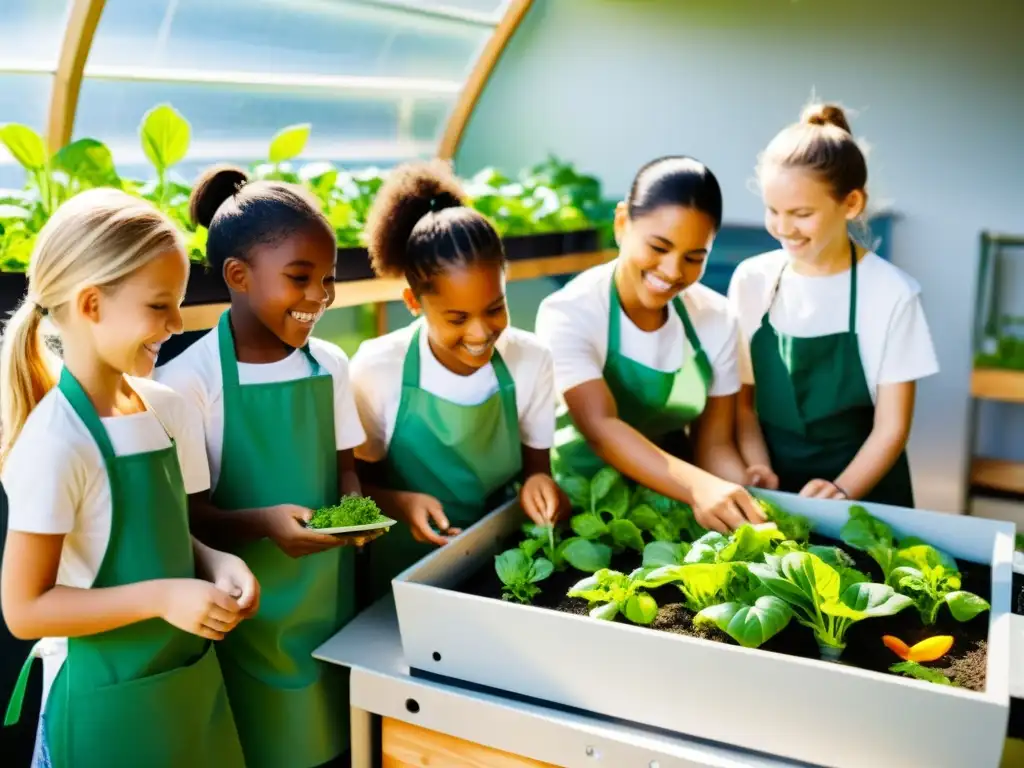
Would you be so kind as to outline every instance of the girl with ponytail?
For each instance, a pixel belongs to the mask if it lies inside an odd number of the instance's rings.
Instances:
[[[258,607],[258,585],[240,558],[210,549],[190,536],[186,495],[208,488],[209,481],[200,432],[180,396],[149,379],[162,343],[183,328],[179,309],[190,267],[180,235],[171,222],[148,203],[117,190],[97,189],[75,196],[55,213],[40,233],[28,268],[28,295],[7,325],[0,357],[0,401],[2,405],[2,481],[9,500],[9,522],[2,573],[2,609],[10,631],[19,638],[46,638],[32,650],[44,658],[44,704],[35,763],[88,768],[111,765],[180,766],[243,766],[242,753],[219,664],[212,646]],[[17,722],[32,656],[13,695],[5,723]],[[43,339],[44,324],[59,337],[62,360],[48,350]]]

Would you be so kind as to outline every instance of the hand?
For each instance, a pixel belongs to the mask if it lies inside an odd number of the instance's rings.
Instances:
[[[337,537],[327,534],[322,534],[307,528],[306,524],[312,518],[313,510],[289,503],[265,508],[258,511],[261,518],[261,528],[265,536],[273,540],[278,547],[288,556],[296,558],[328,550],[351,543],[353,537]]]
[[[737,529],[746,523],[757,524],[765,522],[766,518],[759,505],[743,487],[706,473],[699,483],[694,484],[692,505],[696,521],[704,528],[724,533]]]
[[[778,490],[779,486],[779,479],[769,466],[761,464],[746,467],[747,483],[748,486],[760,488],[768,490]]]
[[[819,499],[847,499],[848,497],[844,491],[832,481],[821,479],[814,479],[807,483],[800,492],[800,496]]]
[[[160,581],[160,616],[170,624],[192,634],[211,640],[221,640],[242,619],[240,607],[234,598],[212,583],[198,579],[168,579]]]
[[[444,514],[442,505],[437,499],[429,495],[409,492],[398,495],[398,513],[403,521],[410,529],[414,539],[421,542],[428,542],[441,546],[445,545],[455,536],[461,533],[461,529],[449,527],[449,522]],[[437,527],[445,535],[439,535],[429,526],[432,519]]]
[[[529,477],[520,490],[519,499],[524,512],[536,525],[545,526],[554,524],[557,520],[562,509],[563,493],[552,477],[542,473],[536,473]]]
[[[207,548],[202,561],[197,563],[199,574],[235,600],[239,607],[242,619],[253,617],[258,612],[260,597],[260,586],[254,575],[244,561],[235,555]]]

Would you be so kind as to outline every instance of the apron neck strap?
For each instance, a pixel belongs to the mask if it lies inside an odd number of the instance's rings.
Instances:
[[[683,324],[686,336],[692,351],[695,355],[700,353],[702,349],[700,341],[680,295],[672,299],[672,303]]]
[[[221,364],[223,385],[225,389],[239,387],[238,362],[229,318],[230,310],[226,310],[221,316],[217,328],[219,349]],[[319,375],[322,371],[320,364],[312,354],[308,341],[301,349],[310,364],[314,376]]]
[[[848,332],[852,334],[856,332],[857,290],[857,266],[858,262],[855,242],[850,237],[850,256],[851,260],[850,275],[850,302],[848,322]],[[780,287],[781,281],[789,262],[786,260],[775,281],[764,317],[767,320]]]
[[[857,268],[858,262],[856,246],[851,237],[850,242],[851,274],[848,325],[850,334],[856,334],[857,296]]]
[[[420,335],[422,331],[422,324],[415,329],[403,363],[402,382],[403,388],[413,387],[418,389],[420,380]],[[510,372],[502,357],[495,347],[492,356],[491,363],[494,369],[499,388],[504,390],[510,386],[514,386],[514,382]]]
[[[116,456],[108,434],[99,417],[96,410],[82,386],[70,371],[64,366],[60,376],[58,387],[83,423],[98,446],[105,463],[110,463]]]

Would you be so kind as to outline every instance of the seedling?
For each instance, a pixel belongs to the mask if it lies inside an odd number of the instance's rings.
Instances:
[[[960,572],[956,568],[954,559],[925,543],[899,550],[896,557],[897,566],[892,569],[888,581],[902,593],[912,598],[917,607],[923,622],[927,625],[933,625],[943,604],[948,605],[951,613],[956,620],[962,622],[968,621],[990,608],[989,603],[977,595],[960,589],[962,581]]]
[[[505,551],[495,557],[495,570],[503,585],[503,599],[516,601],[525,604],[530,603],[541,591],[537,584],[550,576],[554,569],[552,563],[545,558],[530,559],[520,548]]]
[[[917,662],[911,661],[905,661],[894,664],[889,667],[889,671],[894,673],[903,675],[927,682],[941,685],[954,686],[956,685],[945,673],[937,669],[926,667]]]
[[[629,621],[636,624],[651,624],[657,615],[658,607],[653,597],[645,591],[644,569],[640,568],[627,575],[617,571],[603,569],[577,583],[568,591],[567,596],[585,599],[591,605],[590,616],[597,619],[612,620],[620,613]]]

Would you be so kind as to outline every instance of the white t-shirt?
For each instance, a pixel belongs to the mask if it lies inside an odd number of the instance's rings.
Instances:
[[[10,530],[31,533],[65,535],[57,576],[57,585],[88,589],[94,583],[108,546],[112,518],[110,483],[99,447],[64,395],[56,388],[47,393],[30,414],[5,463],[0,478],[8,497]],[[152,410],[129,415],[101,419],[117,457],[160,450],[170,446],[169,432],[175,443],[187,494],[198,493],[209,489],[209,473],[203,450],[202,427],[181,397],[166,387],[150,380],[128,377],[129,383]],[[43,704],[68,649],[64,638],[46,638],[37,645],[35,652],[44,658]]]
[[[594,267],[582,273],[541,302],[536,321],[537,334],[552,350],[556,384],[559,396],[583,383],[602,378],[608,352],[609,337],[610,292],[616,261]],[[726,298],[708,287],[696,282],[683,291],[681,299],[698,338],[712,366],[713,377],[709,390],[709,396],[728,396],[740,391],[740,382],[737,364],[738,324]],[[668,319],[659,329],[649,332],[639,329],[621,309],[619,350],[625,357],[659,371],[669,372],[678,370],[692,353],[683,324],[673,305],[669,304]]]
[[[352,377],[358,410],[367,434],[367,442],[357,450],[357,456],[368,463],[384,460],[393,434],[401,395],[403,365],[415,329],[423,325],[420,319],[406,327],[383,336],[363,341],[352,360]],[[534,334],[509,326],[498,339],[494,347],[502,358],[514,382],[521,440],[526,446],[540,450],[550,449],[553,440],[555,405],[551,355]],[[434,395],[461,405],[478,405],[500,389],[493,365],[489,364],[467,376],[456,375],[438,362],[429,345],[425,326],[419,335],[420,355],[420,387]]]
[[[154,377],[184,396],[187,401],[200,412],[205,436],[212,488],[216,488],[220,470],[223,444],[223,384],[217,327],[216,327],[175,358],[155,371]],[[334,390],[334,415],[337,451],[353,449],[364,441],[365,434],[361,426],[349,380],[349,361],[344,352],[334,344],[317,338],[309,338],[309,349],[326,373],[332,375]],[[298,380],[312,375],[313,369],[304,352],[297,348],[286,358],[278,362],[262,364],[237,363],[240,385],[261,384]]]
[[[867,253],[857,264],[857,292],[856,329],[861,360],[871,397],[875,400],[879,385],[914,381],[937,373],[939,368],[929,329],[919,297],[920,286],[900,269],[873,253]],[[782,279],[770,313],[770,321],[777,332],[796,337],[815,337],[842,332],[849,328],[850,296],[850,270],[824,277],[804,276],[787,267],[787,254],[778,250],[747,259],[739,264],[730,282],[729,297],[739,316],[741,335],[740,367],[743,383],[754,384],[748,343],[759,326],[781,271]]]

